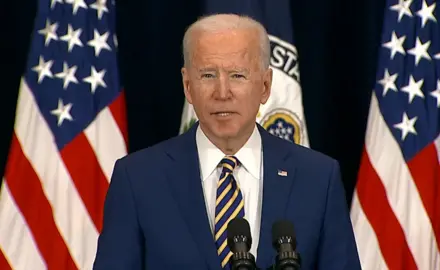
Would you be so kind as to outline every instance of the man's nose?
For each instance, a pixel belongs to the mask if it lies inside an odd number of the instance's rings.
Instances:
[[[216,97],[220,99],[227,99],[231,96],[231,92],[229,78],[227,75],[223,75],[219,77],[219,78],[216,91]]]

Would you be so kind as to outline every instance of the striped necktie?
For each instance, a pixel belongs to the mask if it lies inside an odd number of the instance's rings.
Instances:
[[[240,164],[237,158],[233,156],[227,156],[221,160],[222,172],[217,187],[216,205],[215,214],[215,241],[222,268],[228,269],[228,263],[232,253],[227,245],[227,225],[230,220],[236,217],[240,217],[244,218],[244,203],[241,192],[237,183],[233,176],[232,171]]]

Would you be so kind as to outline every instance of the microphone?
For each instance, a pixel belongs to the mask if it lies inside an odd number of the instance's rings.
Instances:
[[[237,217],[233,219],[228,223],[227,230],[227,243],[229,247],[233,254],[230,261],[231,270],[256,270],[256,265],[255,258],[249,251],[252,244],[252,240],[251,236],[249,223],[245,219]]]
[[[301,259],[300,255],[296,251],[296,238],[293,224],[286,220],[282,220],[274,223],[272,227],[272,243],[277,252],[275,267],[276,270],[296,270],[300,269],[301,263]]]

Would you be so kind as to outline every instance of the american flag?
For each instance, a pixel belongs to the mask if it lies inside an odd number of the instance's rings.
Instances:
[[[427,270],[440,269],[439,245],[440,241],[440,70],[440,30],[437,19],[438,8],[434,0],[408,0],[402,1],[388,0],[386,6],[375,87],[372,94],[363,154],[356,188],[352,204],[351,215],[357,242],[362,268],[367,270],[396,269],[420,269]]]
[[[102,215],[104,200],[115,161],[127,153],[127,135],[124,96],[118,75],[117,60],[117,40],[115,34],[115,4],[104,0],[39,0],[38,7],[26,69],[21,80],[14,131],[0,195],[0,269],[92,269],[97,247],[97,241],[102,225]]]

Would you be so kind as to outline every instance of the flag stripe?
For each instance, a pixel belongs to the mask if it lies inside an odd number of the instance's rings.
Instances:
[[[434,234],[427,214],[405,161],[400,150],[399,146],[390,132],[384,120],[380,111],[375,93],[373,91],[370,107],[366,138],[366,148],[371,164],[382,183],[384,187],[388,202],[403,230],[409,247],[412,253],[417,266],[421,269],[433,269],[429,267],[432,258],[437,257],[438,251],[436,246]],[[369,196],[374,196],[375,192],[382,192],[371,187]],[[411,201],[405,200],[401,200],[402,196],[406,198],[411,198]],[[386,152],[383,151],[383,145],[387,146]],[[396,171],[398,174],[399,181],[396,181]],[[359,195],[359,197],[362,206],[364,203]],[[375,213],[369,213],[364,209],[368,216]],[[380,143],[375,138],[381,138]],[[376,211],[382,209],[377,207]],[[386,224],[383,219],[381,223]],[[394,246],[394,242],[389,243]]]
[[[430,144],[421,151],[412,160],[408,162],[408,167],[416,184],[425,208],[427,212],[436,237],[437,251],[439,247],[440,233],[440,193],[439,195],[440,187],[440,183],[438,183],[438,179],[440,179],[440,174],[439,165],[436,148],[434,144]],[[434,254],[434,256],[438,256],[438,254]],[[421,243],[419,244],[423,245],[425,244]]]
[[[381,253],[378,241],[373,229],[364,212],[360,205],[359,199],[356,191],[352,198],[353,211],[350,213],[353,218],[352,223],[354,227],[356,240],[359,256],[361,261],[361,265],[366,269],[384,270],[388,270],[388,268]]]
[[[363,153],[357,186],[357,193],[360,204],[373,228],[377,235],[381,235],[378,241],[384,258],[389,268],[394,270],[403,269],[409,269],[407,270],[418,269],[405,238],[405,235],[389,204],[385,188],[371,163],[371,159],[365,150]]]
[[[102,227],[102,209],[103,209],[106,192],[109,184],[89,143],[85,135],[82,133],[78,135],[61,151],[61,155],[68,170],[72,178],[76,188],[82,199],[95,226],[97,231],[100,232]],[[81,148],[81,152],[77,150]]]
[[[40,113],[33,96],[25,80],[23,80],[18,100],[17,109],[20,113],[17,117],[15,125],[16,134],[23,148],[23,152],[27,156],[40,180],[46,196],[51,205],[54,218],[60,232],[63,236],[74,260],[82,269],[88,269],[93,263],[97,245],[98,233],[84,205],[60,156],[53,136],[47,124]],[[25,190],[21,190],[20,193],[25,193]]]
[[[84,132],[91,147],[94,152],[108,183],[110,182],[112,172],[115,160],[116,160],[122,157],[126,154],[126,146],[123,137],[111,112],[107,107],[98,114],[96,119],[86,128]],[[109,149],[113,151],[105,151]]]
[[[439,164],[440,166],[440,136],[438,136],[434,142],[435,146],[436,146],[436,150]]]
[[[121,91],[120,95],[118,96],[116,100],[112,102],[109,106],[109,108],[118,127],[119,127],[119,131],[122,135],[124,139],[126,148],[127,148],[128,142],[128,128],[126,118],[126,106],[125,91]]]
[[[24,218],[20,212],[10,192],[7,180],[4,177],[0,195],[0,217],[0,269],[33,269],[38,270],[47,268],[43,259],[38,251],[34,240]],[[19,249],[19,253],[15,251]]]
[[[2,252],[1,248],[0,247],[0,269],[5,270],[10,270],[12,269],[9,264]],[[16,267],[15,269],[17,269]]]
[[[13,196],[30,229],[38,247],[49,269],[77,269],[77,268],[69,253],[68,249],[63,239],[60,234],[53,218],[51,206],[47,200],[38,177],[22,151],[19,141],[14,133],[12,140],[10,153],[6,170],[5,177],[11,193]]]

